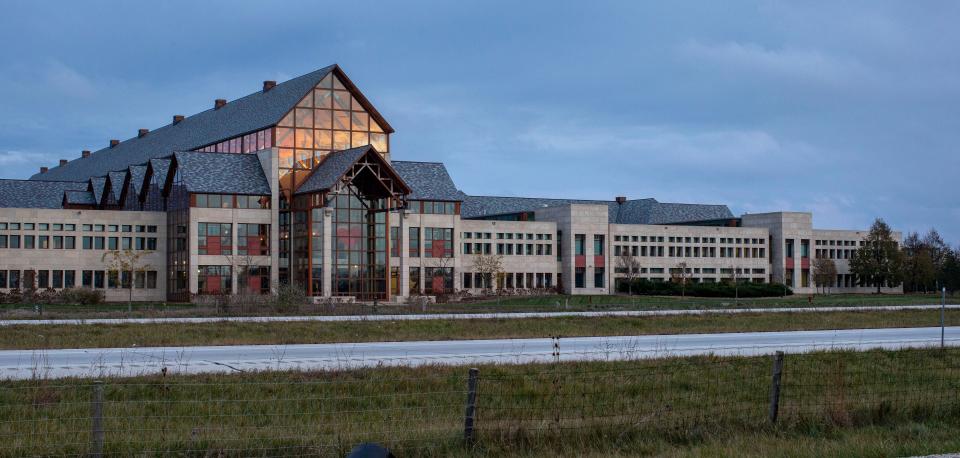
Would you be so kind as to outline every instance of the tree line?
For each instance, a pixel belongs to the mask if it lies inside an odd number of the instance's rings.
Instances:
[[[895,287],[902,285],[905,292],[912,293],[936,292],[944,288],[951,292],[960,290],[960,246],[953,248],[947,244],[934,228],[922,236],[915,232],[907,234],[901,245],[893,236],[893,230],[879,217],[873,224],[862,245],[855,251],[850,263],[850,270],[856,277],[859,284],[874,286],[878,294],[883,286]],[[827,288],[834,283],[836,276],[836,267],[832,260],[819,258],[813,261],[813,274],[815,283],[820,287]]]

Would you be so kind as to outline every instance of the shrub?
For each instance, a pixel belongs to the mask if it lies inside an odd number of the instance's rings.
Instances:
[[[296,308],[307,303],[307,297],[305,289],[301,285],[295,284],[283,284],[278,287],[275,302],[278,310],[286,310]]]
[[[638,279],[633,282],[632,290],[633,294],[649,295],[679,296],[683,293],[695,297],[733,297],[738,296],[742,298],[769,297],[793,294],[792,290],[779,283],[740,283],[737,289],[730,283],[687,283],[684,292],[679,283],[671,282],[658,282],[642,279]],[[631,290],[626,282],[620,282],[619,291],[625,293]]]
[[[92,305],[96,305],[102,303],[104,300],[104,293],[103,291],[86,288],[68,288],[62,290],[59,294],[59,301],[65,304]]]

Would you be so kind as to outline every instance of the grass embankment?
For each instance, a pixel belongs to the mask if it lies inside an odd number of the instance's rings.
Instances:
[[[0,328],[0,349],[81,348],[261,344],[286,344],[469,339],[477,339],[598,336],[799,330],[939,326],[939,310],[920,310],[916,311],[716,314],[639,317],[570,317],[523,319],[432,320],[337,322],[293,322],[247,323],[238,322],[95,325],[21,325]],[[960,313],[951,310],[947,315],[947,325],[960,325]]]
[[[462,438],[467,369],[460,367],[388,368],[318,373],[279,372],[108,380],[103,391],[104,439],[106,455],[247,456],[344,456],[356,443],[370,441],[386,444],[399,456],[776,456],[791,457],[908,456],[960,450],[959,349],[853,353],[843,352],[787,356],[784,363],[779,422],[773,427],[768,422],[771,359],[767,357],[735,358],[694,358],[616,362],[594,362],[480,367],[475,447],[467,448]],[[90,380],[0,382],[0,456],[83,454],[89,452],[92,385]]]
[[[114,303],[95,305],[44,305],[40,314],[35,304],[0,304],[0,319],[78,319],[89,318],[231,316],[390,314],[429,313],[465,313],[579,311],[758,308],[790,307],[873,306],[940,304],[939,295],[859,295],[845,295],[815,296],[812,301],[806,296],[742,299],[736,301],[732,298],[684,298],[669,296],[636,296],[613,295],[591,296],[506,296],[496,299],[473,302],[431,304],[425,308],[408,305],[382,305],[375,308],[369,305],[355,304],[326,305],[322,304],[277,308],[259,305],[220,307],[173,303],[134,303],[130,312],[126,303]],[[960,296],[947,296],[947,304],[960,304]]]

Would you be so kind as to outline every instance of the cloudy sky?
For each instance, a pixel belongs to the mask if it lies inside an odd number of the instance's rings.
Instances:
[[[960,52],[960,3],[956,2],[585,2],[241,2],[164,1],[141,7],[138,2],[22,2],[5,2],[0,35],[0,178],[26,178],[42,166],[105,146],[109,138],[130,138],[139,127],[156,128],[169,122],[171,114],[205,111],[215,98],[233,99],[258,90],[262,79],[284,80],[332,63],[339,63],[398,131],[391,139],[395,159],[444,161],[459,186],[470,194],[608,199],[618,195],[672,202],[725,203],[736,213],[783,210],[812,211],[817,228],[863,228],[880,216],[902,231],[939,228],[953,244],[960,242]]]

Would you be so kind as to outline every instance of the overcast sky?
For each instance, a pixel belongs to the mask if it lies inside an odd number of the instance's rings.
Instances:
[[[138,128],[164,126],[173,114],[192,114],[209,108],[215,98],[233,99],[258,90],[262,79],[283,80],[338,62],[396,129],[391,141],[394,159],[444,162],[461,190],[470,194],[601,199],[653,197],[663,202],[725,203],[736,213],[787,210],[813,212],[816,228],[865,228],[878,216],[904,231],[938,229],[954,244],[960,241],[960,52],[960,2],[598,2],[266,2],[209,2],[112,2],[5,2],[0,27],[0,178],[27,178],[40,167],[105,146],[110,138],[132,138]]]

